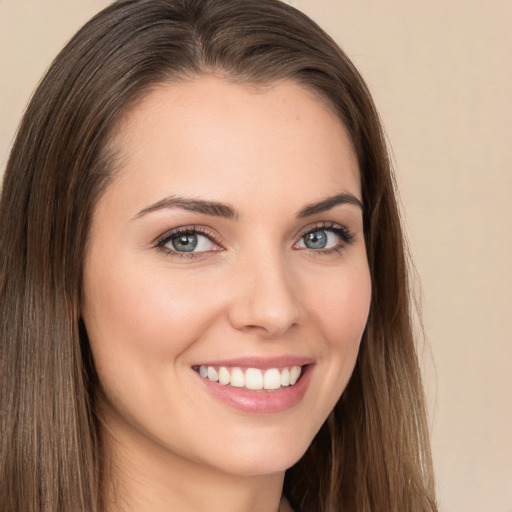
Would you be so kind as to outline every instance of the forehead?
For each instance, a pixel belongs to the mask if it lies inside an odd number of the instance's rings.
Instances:
[[[115,133],[113,144],[120,158],[115,179],[127,187],[135,187],[141,197],[145,195],[147,201],[156,200],[156,193],[176,193],[196,196],[222,194],[223,201],[241,197],[241,191],[258,193],[263,197],[271,198],[284,192],[310,192],[309,196],[326,195],[332,191],[347,190],[360,198],[359,170],[349,135],[339,119],[325,101],[315,94],[292,81],[281,82],[258,88],[228,81],[214,76],[205,76],[188,81],[162,84],[155,88],[127,113]]]

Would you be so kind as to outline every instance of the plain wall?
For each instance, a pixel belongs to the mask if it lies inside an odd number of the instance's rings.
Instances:
[[[512,29],[512,5],[511,1],[355,0],[298,0],[290,2],[309,14],[337,40],[365,76],[380,111],[391,143],[413,257],[422,283],[424,320],[428,346],[421,348],[430,407],[438,493],[442,512],[512,512],[512,503],[512,231],[512,99]],[[17,124],[30,95],[51,60],[82,23],[110,2],[103,0],[0,0],[0,169],[4,169]]]

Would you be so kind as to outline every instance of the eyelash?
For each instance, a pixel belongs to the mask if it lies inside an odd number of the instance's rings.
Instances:
[[[179,258],[194,259],[202,257],[206,253],[221,250],[222,246],[218,240],[214,232],[204,226],[189,225],[180,227],[167,232],[158,237],[154,243],[155,248],[172,257]],[[354,235],[344,226],[331,222],[320,222],[303,230],[299,236],[299,240],[294,245],[294,246],[302,240],[307,235],[319,231],[329,231],[339,237],[341,241],[334,247],[323,249],[300,249],[307,250],[312,256],[332,254],[334,252],[342,253],[340,252],[354,241]],[[182,252],[165,247],[174,238],[182,234],[200,234],[207,237],[211,242],[221,248],[212,251],[190,252]]]
[[[300,234],[298,243],[300,241],[308,234],[318,231],[328,231],[334,233],[340,238],[340,242],[333,247],[325,249],[308,249],[306,248],[311,256],[327,255],[335,252],[340,253],[349,245],[354,242],[354,234],[345,227],[337,223],[327,222],[321,222],[307,228]]]
[[[170,243],[173,238],[183,234],[200,234],[208,238],[213,243],[222,248],[213,231],[203,226],[190,225],[180,227],[167,232],[160,236],[155,242],[155,248],[172,257],[180,258],[193,259],[200,257],[206,253],[204,252],[215,252],[221,249],[217,249],[213,251],[193,252],[182,252],[175,250],[166,247],[166,244]]]

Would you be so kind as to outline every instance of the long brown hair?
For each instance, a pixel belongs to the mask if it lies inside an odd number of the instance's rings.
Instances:
[[[389,161],[379,119],[365,83],[346,55],[317,25],[300,12],[276,0],[124,0],[112,4],[85,25],[57,57],[32,98],[23,119],[7,165],[0,206],[0,408],[1,412],[0,509],[11,512],[97,512],[102,510],[100,488],[102,450],[95,410],[96,376],[80,314],[82,271],[92,211],[98,198],[110,181],[116,156],[110,149],[109,138],[121,116],[157,83],[214,72],[241,83],[264,84],[291,78],[323,97],[348,129],[358,158],[362,184],[365,234],[372,281],[371,311],[354,373],[345,392],[303,458],[286,473],[284,491],[293,507],[304,512],[385,512],[400,511],[431,512],[436,510],[423,394],[411,327],[407,262]]]

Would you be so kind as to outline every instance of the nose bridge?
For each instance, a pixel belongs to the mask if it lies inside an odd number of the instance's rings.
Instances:
[[[257,329],[264,330],[268,335],[277,336],[284,334],[287,330],[299,321],[300,309],[292,274],[280,247],[271,247],[265,246],[256,251],[247,252],[238,261],[235,286],[238,290],[230,312],[230,319],[233,326],[239,329]]]

